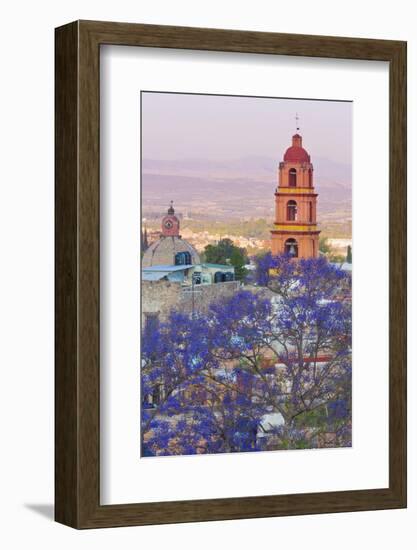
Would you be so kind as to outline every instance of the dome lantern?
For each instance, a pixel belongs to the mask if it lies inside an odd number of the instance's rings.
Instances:
[[[175,211],[173,207],[173,201],[171,201],[170,206],[167,211],[167,215],[164,216],[162,220],[162,235],[166,237],[168,236],[175,237],[179,237],[180,224],[179,219],[175,215]]]

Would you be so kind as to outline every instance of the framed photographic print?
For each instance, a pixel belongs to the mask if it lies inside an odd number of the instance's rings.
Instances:
[[[56,521],[78,528],[88,528],[400,508],[406,507],[406,46],[405,42],[100,22],[78,21],[56,29]]]

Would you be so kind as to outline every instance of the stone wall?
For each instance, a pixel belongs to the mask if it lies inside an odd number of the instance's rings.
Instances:
[[[194,307],[194,312],[204,312],[213,301],[228,297],[237,292],[241,285],[239,281],[233,281],[207,285],[194,285],[194,290],[189,286],[182,286],[181,284],[167,281],[142,281],[141,305],[142,317],[142,324],[145,323],[146,316],[150,314],[157,314],[160,321],[165,321],[169,313],[174,308],[180,311],[188,313],[192,313]]]

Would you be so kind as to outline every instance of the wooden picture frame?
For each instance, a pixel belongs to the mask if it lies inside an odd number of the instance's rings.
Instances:
[[[253,32],[89,21],[77,21],[56,29],[56,327],[55,472],[56,492],[55,521],[77,528],[93,528],[310,514],[401,508],[406,506],[406,97],[406,42]],[[100,401],[99,306],[99,204],[100,200],[99,177],[99,66],[100,46],[107,44],[298,56],[389,61],[390,110],[389,149],[390,252],[389,257],[389,488],[316,493],[115,505],[100,505],[99,490]]]

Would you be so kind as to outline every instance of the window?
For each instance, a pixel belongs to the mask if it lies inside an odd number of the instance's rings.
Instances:
[[[298,257],[298,245],[297,241],[293,238],[291,238],[286,240],[285,245],[285,254],[286,254],[292,257]]]
[[[309,169],[308,174],[308,179],[309,187],[312,187],[312,169]]]
[[[297,217],[297,205],[296,201],[292,200],[289,200],[287,204],[287,221],[296,221]]]
[[[194,272],[192,276],[192,278],[193,284],[198,285],[202,283],[202,273],[200,272]]]
[[[219,271],[215,273],[214,278],[214,283],[219,283],[224,281],[224,274],[221,272]]]
[[[191,255],[189,252],[185,251],[184,252],[180,252],[175,255],[175,265],[191,265],[192,263],[191,259]]]
[[[297,181],[296,169],[292,168],[289,171],[289,186],[292,187],[296,187],[296,179]]]
[[[313,221],[313,206],[312,202],[309,202],[309,222],[312,223]]]
[[[233,281],[235,280],[234,275],[232,272],[223,272],[219,271],[214,274],[214,282],[217,283],[224,282]]]

